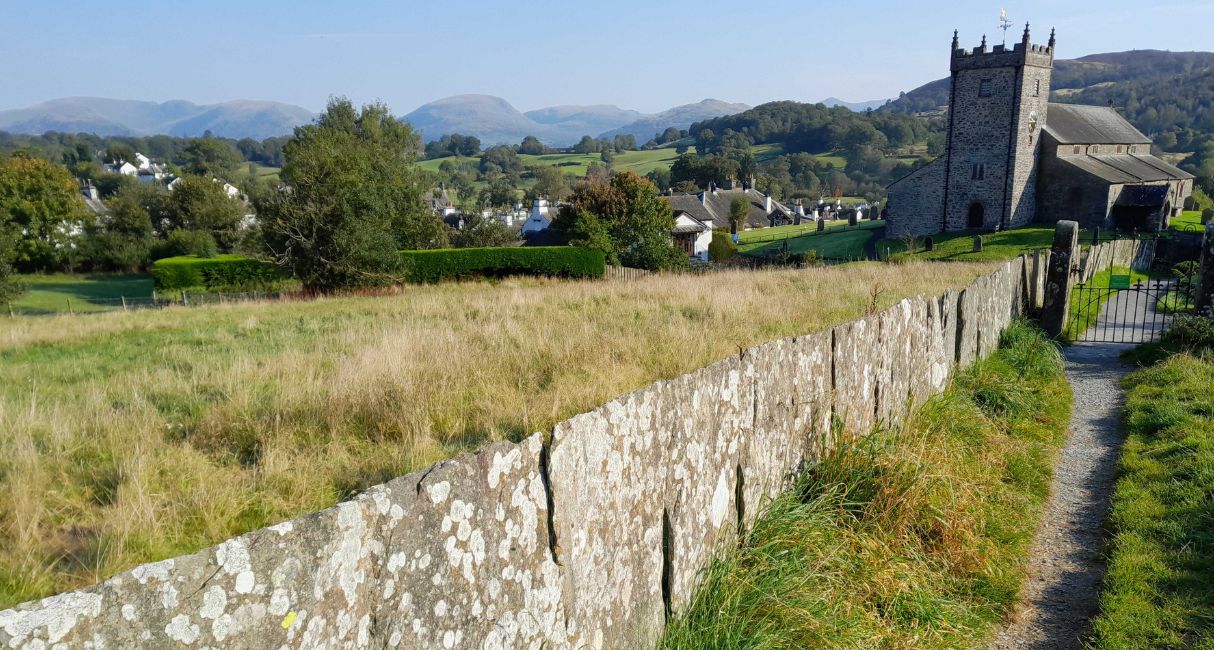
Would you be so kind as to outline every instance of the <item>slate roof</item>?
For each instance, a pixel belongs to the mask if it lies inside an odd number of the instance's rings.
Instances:
[[[1111,107],[1050,103],[1047,110],[1047,117],[1044,129],[1062,144],[1150,144],[1151,140],[1135,128]]]
[[[1099,155],[1061,156],[1058,160],[1098,177],[1107,182],[1120,184],[1185,179],[1190,179],[1194,176],[1152,155],[1146,154],[1097,154]]]
[[[735,197],[746,196],[750,207],[746,222],[753,227],[766,227],[770,225],[769,214],[766,208],[766,195],[754,189],[745,189],[727,190],[719,189],[714,192],[702,192],[694,194],[677,194],[664,197],[671,205],[675,212],[683,211],[693,218],[702,222],[711,221],[713,228],[730,228],[730,206]],[[784,214],[791,218],[793,214],[793,210],[773,200],[771,212]]]

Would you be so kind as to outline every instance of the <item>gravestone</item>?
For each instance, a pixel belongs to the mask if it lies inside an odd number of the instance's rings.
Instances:
[[[1196,305],[1196,311],[1200,313],[1214,306],[1214,221],[1206,224],[1202,245],[1199,274],[1200,278],[1199,290]]]
[[[1203,224],[1207,224],[1214,220],[1214,208],[1207,208],[1203,210],[1201,219]]]
[[[933,238],[929,236],[924,239],[924,250],[927,252],[932,252],[934,249],[934,242]]]
[[[825,231],[826,227],[826,219],[823,217],[817,221],[817,232],[821,232]]]
[[[1066,325],[1069,309],[1072,268],[1077,261],[1079,227],[1077,222],[1064,220],[1057,223],[1050,255],[1044,290],[1042,317],[1042,325],[1050,336],[1057,337],[1062,333]]]
[[[848,226],[858,226],[858,211],[853,211],[849,213],[848,220]]]
[[[973,246],[972,251],[976,253],[983,251],[984,242],[983,241],[983,237],[980,235],[975,235],[973,242]]]

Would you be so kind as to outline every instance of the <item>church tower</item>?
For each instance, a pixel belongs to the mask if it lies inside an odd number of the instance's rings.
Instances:
[[[1021,41],[1010,48],[1000,44],[989,48],[984,37],[980,46],[972,51],[960,49],[956,31],[952,43],[951,76],[943,208],[941,231],[971,228],[999,230],[1021,226],[1033,221],[1035,215],[1037,160],[1042,130],[1045,125],[1055,44],[1053,31],[1046,46],[1032,45],[1027,23]]]

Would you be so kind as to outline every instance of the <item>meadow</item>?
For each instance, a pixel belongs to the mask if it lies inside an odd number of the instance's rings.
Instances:
[[[628,151],[616,154],[612,166],[617,171],[631,170],[642,176],[658,168],[669,168],[678,155],[675,148],[660,148],[648,150]],[[520,160],[525,167],[538,166],[558,167],[567,174],[584,176],[590,163],[601,163],[600,154],[553,153],[538,155],[519,154]],[[419,161],[418,166],[426,171],[437,172],[443,161],[454,161],[479,160],[479,156],[468,158],[444,158]],[[695,153],[695,147],[690,147],[689,152]]]
[[[151,298],[154,286],[151,276],[146,274],[90,274],[86,275],[61,273],[57,274],[27,275],[20,277],[27,290],[9,305],[14,312],[25,314],[42,314],[122,310],[122,297],[145,301]]]
[[[139,564],[192,551],[244,532],[331,505],[363,489],[494,439],[517,439],[658,379],[674,377],[763,341],[822,329],[909,296],[964,286],[989,265],[900,266],[866,263],[842,268],[654,276],[631,282],[524,279],[409,287],[392,296],[332,298],[305,302],[248,303],[83,316],[19,317],[0,321],[0,552],[0,608],[94,582]]]

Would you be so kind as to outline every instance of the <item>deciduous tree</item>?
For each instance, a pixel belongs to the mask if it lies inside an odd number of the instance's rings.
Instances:
[[[603,250],[610,263],[648,269],[671,268],[687,264],[686,255],[673,245],[671,234],[675,221],[670,204],[661,198],[654,184],[630,171],[615,174],[606,182],[580,184],[571,196],[570,203],[559,211],[554,226],[572,244]]]

